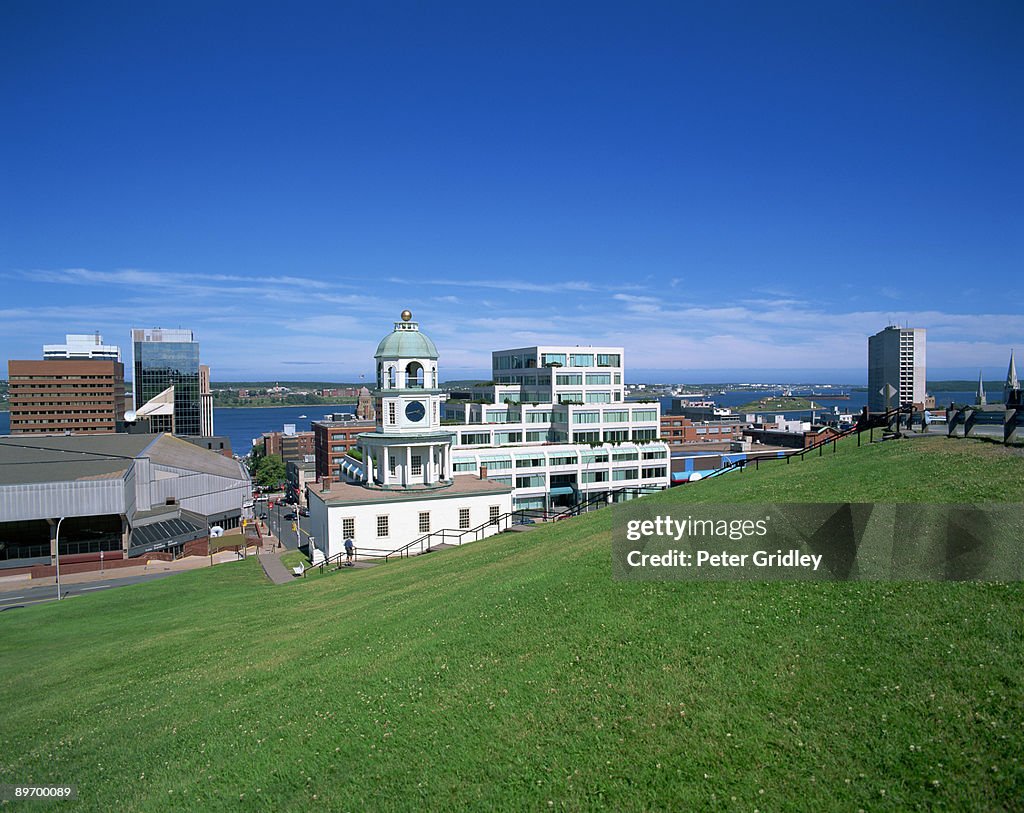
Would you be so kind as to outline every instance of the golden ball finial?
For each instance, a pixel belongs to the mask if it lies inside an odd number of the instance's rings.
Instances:
[[[402,311],[401,316],[402,321],[407,322],[411,320],[412,316],[411,312],[407,309]]]

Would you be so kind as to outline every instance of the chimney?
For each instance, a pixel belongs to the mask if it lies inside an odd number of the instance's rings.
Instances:
[[[480,479],[483,480],[487,479],[487,475],[488,471],[486,465],[480,465]]]
[[[330,491],[332,483],[332,478],[329,476],[324,476],[322,479],[322,484],[321,491],[326,492]]]

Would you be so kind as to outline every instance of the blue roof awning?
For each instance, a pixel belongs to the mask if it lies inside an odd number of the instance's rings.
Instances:
[[[574,494],[577,490],[575,487],[569,486],[552,487],[549,492],[550,495],[559,495]]]

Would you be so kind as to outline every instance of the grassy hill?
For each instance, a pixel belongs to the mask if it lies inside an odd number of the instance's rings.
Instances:
[[[0,782],[78,783],[81,809],[533,809],[1013,809],[1024,795],[1024,628],[1021,584],[923,583],[620,583],[610,579],[610,510],[521,534],[508,534],[432,556],[275,588],[264,581],[255,559],[61,603],[0,613]],[[649,499],[665,506],[693,500],[1024,500],[1024,456],[993,445],[936,438],[866,446],[673,490]]]

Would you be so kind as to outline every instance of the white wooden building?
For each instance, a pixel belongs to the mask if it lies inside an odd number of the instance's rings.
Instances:
[[[340,483],[328,478],[307,489],[315,561],[344,553],[344,540],[352,538],[359,555],[383,555],[418,542],[409,552],[418,553],[443,540],[439,533],[446,530],[448,540],[470,541],[502,531],[512,510],[512,487],[476,477],[454,477],[451,450],[454,434],[441,428],[441,404],[445,396],[438,387],[438,353],[434,344],[405,310],[393,329],[379,344],[376,352],[375,431],[358,435],[358,446],[363,462],[359,482]]]

